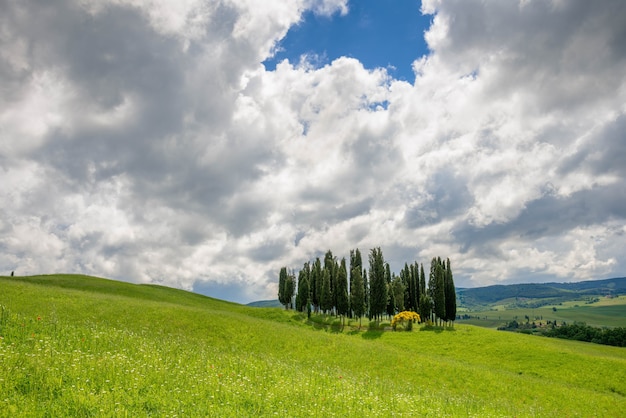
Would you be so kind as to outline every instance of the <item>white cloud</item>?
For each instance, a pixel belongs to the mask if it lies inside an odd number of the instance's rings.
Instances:
[[[450,256],[460,285],[536,279],[569,280],[621,274],[623,269],[625,173],[623,166],[626,101],[624,7],[622,2],[605,0],[601,7],[582,2],[423,1],[422,11],[436,14],[426,38],[432,53],[415,59],[415,84],[391,79],[384,69],[366,69],[357,59],[342,57],[320,68],[307,61],[278,63],[275,71],[267,71],[261,63],[306,10],[329,16],[348,13],[347,1],[267,1],[260,8],[255,1],[85,1],[54,3],[6,2],[0,21],[0,75],[4,94],[0,99],[0,269],[24,274],[63,271],[88,273],[139,282],[155,282],[187,289],[225,289],[241,301],[274,298],[276,272],[284,265],[295,267],[329,249],[342,258],[357,245],[363,252],[380,245],[395,270],[413,260],[428,263],[433,256]]]

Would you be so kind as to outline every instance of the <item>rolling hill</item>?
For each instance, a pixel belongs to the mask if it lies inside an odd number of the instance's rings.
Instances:
[[[252,308],[170,288],[132,284],[85,276],[54,275],[0,279],[0,417],[41,416],[370,416],[624,416],[626,412],[626,383],[622,377],[626,364],[626,349],[507,333],[466,325],[450,329],[417,327],[413,332],[387,332],[365,328],[315,327],[302,315],[279,308]]]
[[[550,303],[558,302],[558,300],[566,300],[581,299],[585,297],[615,295],[626,293],[626,277],[601,280],[595,280],[571,283],[541,283],[500,285],[472,288],[457,288],[457,297],[459,305],[463,307],[469,307],[484,306],[501,303],[515,299],[523,299],[527,300],[538,299],[551,299]]]

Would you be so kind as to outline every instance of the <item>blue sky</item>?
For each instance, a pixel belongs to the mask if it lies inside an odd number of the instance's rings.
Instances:
[[[304,13],[301,22],[291,28],[284,39],[280,41],[277,54],[264,63],[269,70],[274,69],[277,62],[287,59],[292,63],[298,63],[302,54],[317,58],[316,65],[325,65],[342,56],[357,58],[368,70],[378,67],[387,68],[390,75],[394,78],[413,82],[415,77],[412,68],[413,61],[429,52],[424,39],[424,33],[430,25],[432,16],[428,15],[424,16],[420,11],[420,2],[415,0],[353,0],[348,3],[349,12],[343,16],[337,12],[330,16],[322,16],[310,11]]]

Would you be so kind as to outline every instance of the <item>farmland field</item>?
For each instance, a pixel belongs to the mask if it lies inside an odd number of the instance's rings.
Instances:
[[[340,327],[334,318],[315,317],[316,323],[308,322],[305,316],[277,308],[251,308],[169,288],[131,284],[83,276],[59,275],[27,278],[0,278],[0,417],[29,416],[369,416],[556,416],[626,416],[626,349],[510,333],[458,324],[453,329],[415,327],[412,332],[393,332],[366,328]],[[621,309],[619,304],[604,304],[589,308]]]
[[[548,305],[537,308],[518,308],[506,309],[503,305],[495,306],[488,310],[483,310],[460,312],[461,315],[466,314],[472,318],[462,319],[460,323],[494,328],[514,319],[518,321],[526,321],[526,316],[532,321],[540,322],[553,321],[560,323],[584,322],[591,326],[602,327],[626,327],[626,295],[615,298],[597,298],[598,300],[591,303],[579,300],[568,301],[560,304]]]

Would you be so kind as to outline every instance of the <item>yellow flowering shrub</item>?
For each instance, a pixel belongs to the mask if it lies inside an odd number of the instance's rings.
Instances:
[[[404,325],[405,322],[411,324],[414,322],[419,322],[420,318],[419,314],[411,311],[402,311],[394,316],[391,322],[391,327],[395,330],[398,324]]]

